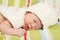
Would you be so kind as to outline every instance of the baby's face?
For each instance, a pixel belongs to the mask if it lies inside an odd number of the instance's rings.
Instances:
[[[28,30],[33,29],[41,29],[42,28],[42,24],[38,17],[39,16],[37,16],[34,14],[30,12],[28,12],[25,17],[25,27],[24,28]]]

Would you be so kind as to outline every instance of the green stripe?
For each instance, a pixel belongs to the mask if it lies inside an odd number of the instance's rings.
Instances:
[[[58,4],[57,0],[55,0],[54,8],[55,7],[56,9],[57,6],[57,2]]]
[[[33,30],[31,31],[30,32],[30,40],[42,40],[42,38],[39,31],[37,30]]]
[[[28,0],[20,0],[19,5],[19,7],[24,7],[25,6],[26,8],[26,1]]]
[[[54,40],[60,40],[60,26],[58,26],[57,24],[53,26],[50,27],[52,28],[49,28],[51,34]]]
[[[8,6],[14,6],[14,1],[16,0],[8,0]]]
[[[49,27],[48,29],[51,30],[60,30],[60,26],[57,24],[54,25]]]
[[[20,40],[20,37],[16,36],[11,36],[10,39],[13,40]]]
[[[5,35],[1,34],[0,35],[0,40],[5,40]]]
[[[31,3],[31,5],[33,5],[39,2],[37,1],[39,0],[32,0]]]
[[[3,0],[0,0],[0,5],[2,5]]]

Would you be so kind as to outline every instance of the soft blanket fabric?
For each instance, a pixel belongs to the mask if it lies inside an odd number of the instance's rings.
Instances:
[[[27,35],[27,40],[60,40],[60,26],[57,24],[54,25],[49,28],[48,29],[48,33],[47,30],[34,30],[28,31],[26,37]],[[21,37],[9,35],[1,34],[0,32],[0,40],[24,40],[24,36]]]
[[[26,9],[25,7],[21,8],[11,7],[0,6],[0,14],[1,14],[6,18],[8,19],[11,24],[12,24],[14,28],[19,28],[23,26],[24,24],[24,20]]]

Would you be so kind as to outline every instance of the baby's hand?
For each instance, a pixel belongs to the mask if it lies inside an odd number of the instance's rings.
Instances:
[[[26,29],[30,28],[28,29],[37,29],[41,28],[41,22],[38,17],[34,14],[30,13],[27,13],[25,17],[25,25],[29,27]]]
[[[26,34],[26,30],[21,28],[19,29],[18,29],[16,33],[19,35],[17,36],[23,36],[24,34],[25,32]]]

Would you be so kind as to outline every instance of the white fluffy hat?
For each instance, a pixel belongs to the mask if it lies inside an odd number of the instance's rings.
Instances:
[[[27,11],[33,12],[35,14],[39,17],[42,22],[42,23],[44,27],[42,28],[46,29],[51,26],[57,23],[58,22],[57,19],[57,14],[53,7],[49,5],[46,3],[40,3],[33,5],[27,8]]]
[[[21,8],[9,7],[0,6],[0,11],[3,16],[8,19],[13,26],[15,28],[19,28],[23,26],[24,24],[24,19],[26,10],[25,7]]]

